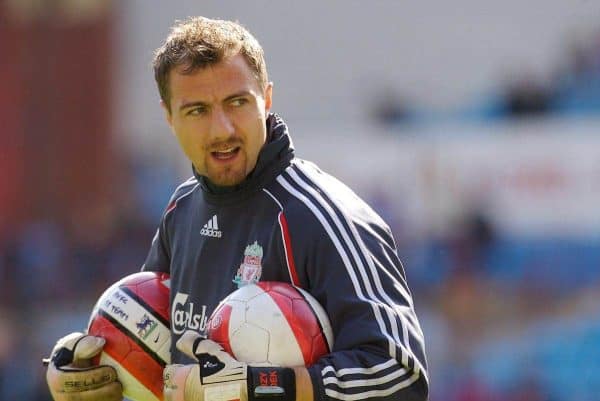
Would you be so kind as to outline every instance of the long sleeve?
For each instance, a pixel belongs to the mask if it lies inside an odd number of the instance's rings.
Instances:
[[[332,400],[427,400],[428,384],[424,339],[415,311],[411,294],[390,230],[377,214],[340,182],[309,166],[301,164],[288,169],[277,181],[295,201],[287,203],[286,220],[298,283],[319,300],[329,315],[334,333],[334,345],[331,353],[321,359],[309,369],[315,392],[315,399]]]

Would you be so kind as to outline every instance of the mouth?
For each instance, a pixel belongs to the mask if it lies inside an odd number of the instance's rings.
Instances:
[[[225,148],[218,150],[212,151],[210,152],[212,157],[218,160],[228,160],[232,159],[238,154],[240,150],[240,146],[235,146],[231,147]]]

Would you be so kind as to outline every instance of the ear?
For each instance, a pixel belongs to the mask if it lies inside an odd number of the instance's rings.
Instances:
[[[266,87],[264,91],[265,109],[265,115],[269,115],[268,114],[272,106],[272,99],[273,83],[269,82]]]
[[[171,129],[172,130],[173,130],[172,123],[172,115],[169,106],[161,99],[160,103],[161,107],[163,110],[165,117],[167,123]]]

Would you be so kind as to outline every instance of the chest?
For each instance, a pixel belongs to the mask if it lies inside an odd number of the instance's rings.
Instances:
[[[269,203],[261,202],[247,202],[243,206],[217,207],[206,205],[187,210],[176,218],[170,227],[171,283],[171,321],[173,334],[179,337],[186,329],[204,332],[211,313],[221,300],[240,286],[254,281],[290,281],[282,253],[281,230],[278,220],[280,210]]]

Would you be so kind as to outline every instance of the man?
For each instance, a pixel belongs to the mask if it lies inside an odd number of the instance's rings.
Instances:
[[[307,161],[295,158],[287,126],[280,117],[271,113],[273,85],[268,80],[262,48],[252,35],[236,23],[197,17],[177,24],[154,58],[154,71],[167,121],[193,167],[194,177],[178,186],[165,211],[143,268],[171,273],[172,364],[165,369],[165,399],[179,401],[247,399],[298,400],[426,400],[428,385],[423,336],[390,230],[380,217],[348,188]],[[327,310],[334,333],[333,351],[310,367],[269,368],[249,366],[232,358],[215,343],[203,338],[206,320],[221,299],[241,285],[260,280],[289,282],[310,292]],[[47,378],[55,400],[86,400],[119,399],[121,391],[115,374],[109,367],[90,367],[86,359],[101,349],[104,341],[96,337],[75,334],[60,340],[54,350]],[[249,246],[259,247],[261,257],[251,271],[244,271],[243,256]],[[277,386],[262,387],[259,378],[263,373],[275,375]],[[68,379],[80,384],[67,388]]]

